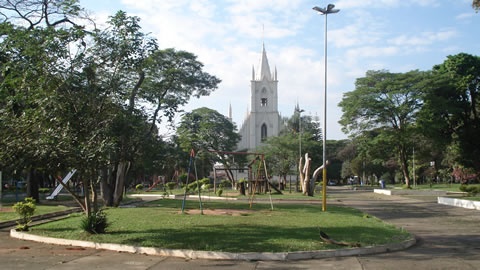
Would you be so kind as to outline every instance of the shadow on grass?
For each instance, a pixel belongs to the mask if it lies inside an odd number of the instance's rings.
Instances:
[[[196,226],[194,230],[188,231],[181,229],[153,229],[144,231],[140,237],[138,231],[122,230],[108,233],[122,237],[126,235],[136,235],[136,237],[123,239],[120,244],[140,246],[165,248],[174,249],[190,249],[199,250],[233,252],[278,252],[345,248],[341,246],[322,243],[319,237],[319,227],[281,228],[275,226],[252,226],[238,224],[240,225],[228,225],[212,227],[210,226]],[[321,229],[335,240],[351,242],[361,242],[362,246],[374,244],[378,239],[378,235],[391,235],[391,231],[354,226],[350,226],[346,229],[357,232],[357,237],[349,237],[344,235],[345,228],[325,227]],[[404,240],[404,236],[396,241]]]
[[[149,203],[145,207],[114,209],[107,209],[108,218],[112,225],[105,234],[86,236],[82,233],[74,232],[79,228],[80,217],[38,226],[43,235],[49,234],[53,237],[64,237],[104,243],[113,243],[137,246],[177,249],[187,249],[213,251],[238,252],[278,252],[319,250],[339,248],[345,248],[342,246],[328,245],[320,240],[319,234],[321,230],[329,235],[332,239],[360,244],[364,246],[394,242],[399,242],[408,237],[408,233],[403,233],[377,219],[364,216],[358,211],[352,208],[330,206],[328,212],[322,212],[318,205],[299,205],[277,204],[272,212],[269,204],[254,204],[251,209],[247,203],[208,202],[203,205],[205,209],[254,210],[243,216],[215,215],[181,214],[181,201],[161,200]],[[199,210],[198,202],[188,201],[186,210]]]

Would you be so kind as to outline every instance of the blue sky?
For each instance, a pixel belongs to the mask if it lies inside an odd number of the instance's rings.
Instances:
[[[356,78],[363,77],[366,71],[384,69],[393,72],[405,72],[416,69],[427,70],[444,61],[447,56],[462,52],[480,56],[480,15],[471,8],[472,0],[340,0],[336,1],[284,0],[86,0],[80,0],[81,5],[91,11],[100,22],[120,9],[130,14],[140,17],[143,30],[157,38],[161,48],[174,48],[194,53],[205,66],[206,71],[220,78],[222,82],[217,90],[209,96],[193,100],[183,110],[188,111],[201,107],[209,107],[227,116],[231,103],[234,123],[240,128],[250,105],[250,83],[253,65],[257,71],[264,42],[271,69],[277,67],[279,84],[279,110],[282,116],[292,116],[297,101],[306,114],[323,119],[324,60],[324,36],[325,18],[311,9],[315,6],[323,7],[332,2],[341,12],[328,16],[328,52],[327,139],[347,139],[338,122],[342,113],[338,105],[345,92],[353,91]]]

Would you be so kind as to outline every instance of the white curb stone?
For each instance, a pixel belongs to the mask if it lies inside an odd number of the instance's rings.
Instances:
[[[11,237],[20,239],[59,245],[73,246],[89,248],[141,254],[162,256],[186,258],[193,259],[231,260],[258,261],[277,261],[296,260],[315,259],[342,256],[351,256],[373,254],[402,250],[413,246],[416,242],[415,238],[409,239],[400,243],[396,243],[378,246],[373,246],[357,248],[351,248],[331,250],[287,252],[271,253],[266,252],[262,253],[248,252],[250,253],[235,253],[227,252],[205,251],[164,249],[160,248],[128,246],[128,245],[101,243],[97,243],[86,241],[63,239],[40,236],[14,230],[13,228],[10,232]]]
[[[445,197],[438,197],[437,200],[438,203],[441,204],[470,209],[480,210],[480,201],[474,201],[461,199]]]

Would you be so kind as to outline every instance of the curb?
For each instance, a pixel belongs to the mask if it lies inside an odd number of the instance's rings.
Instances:
[[[437,203],[440,204],[463,208],[476,210],[480,210],[480,201],[475,201],[460,199],[456,198],[442,197],[437,197]]]
[[[286,252],[274,253],[257,253],[253,252],[249,253],[237,253],[209,251],[202,251],[179,249],[180,250],[123,245],[119,244],[97,243],[88,241],[72,240],[40,236],[18,231],[11,229],[10,236],[14,238],[50,244],[89,248],[150,255],[176,257],[190,259],[232,260],[259,261],[290,261],[325,258],[375,254],[403,250],[408,248],[416,244],[416,240],[414,237],[402,242],[376,246],[370,246],[358,248],[352,248],[333,250],[311,251]]]

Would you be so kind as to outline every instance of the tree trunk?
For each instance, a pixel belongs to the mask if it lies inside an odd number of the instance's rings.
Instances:
[[[86,208],[85,202],[82,202],[80,197],[73,191],[70,188],[70,187],[63,183],[61,177],[60,179],[55,177],[53,177],[58,184],[62,186],[65,190],[67,190],[78,204],[86,214],[87,212],[87,206]],[[84,191],[84,195],[86,191],[87,193],[88,191],[88,190],[83,182],[80,183],[82,183],[82,187]],[[76,174],[80,175],[80,172]]]
[[[97,213],[98,211],[98,201],[96,187],[97,186],[94,181],[89,181],[90,183],[91,195],[92,199],[92,203],[93,207],[92,206],[93,212],[93,213]],[[90,175],[93,177],[93,174]]]
[[[35,169],[31,168],[27,177],[27,187],[26,194],[27,192],[27,197],[32,197],[35,201],[37,203],[41,202],[40,201],[39,195],[38,178],[38,174]]]
[[[89,216],[92,214],[92,206],[90,198],[90,194],[89,190],[90,186],[90,181],[88,177],[86,178],[84,178],[84,174],[81,174],[80,177],[81,181],[82,180],[84,191],[84,210],[86,215]]]
[[[299,174],[298,172],[299,178],[297,182],[297,186],[298,185],[303,188],[304,177],[303,170],[303,159],[301,156],[299,159],[298,168]],[[303,193],[303,190],[302,191]]]
[[[101,174],[100,186],[101,196],[105,206],[113,206],[113,180],[112,173],[110,173],[110,169],[104,168],[106,169],[102,169]]]
[[[113,205],[114,207],[118,207],[123,198],[123,194],[125,185],[125,182],[126,176],[129,170],[130,164],[130,162],[126,161],[120,161],[117,166],[117,171],[116,175],[115,188],[113,195]]]
[[[309,175],[311,160],[308,156],[308,152],[305,155],[305,164],[302,169],[302,161],[301,157],[299,163],[300,177],[303,195],[313,196],[313,192],[310,189],[310,173]]]
[[[406,155],[405,147],[401,146],[400,151],[400,163],[405,182],[407,188],[410,188],[410,180],[408,166],[407,153]]]

